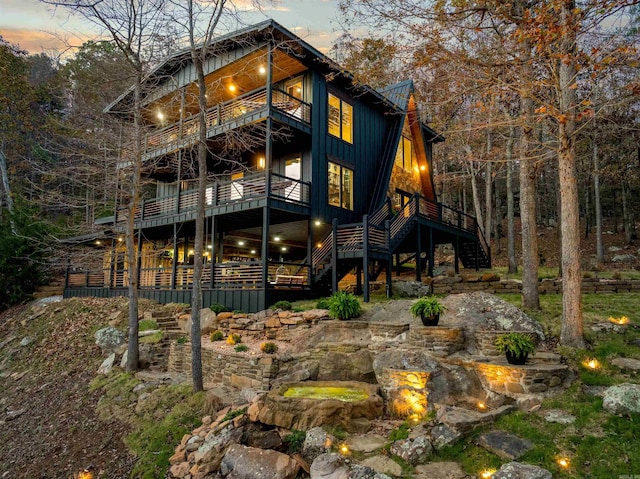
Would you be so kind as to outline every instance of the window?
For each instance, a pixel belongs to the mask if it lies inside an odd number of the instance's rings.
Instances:
[[[395,165],[406,170],[411,171],[413,167],[412,150],[412,143],[411,138],[403,134],[399,142],[396,154],[395,161]]]
[[[354,174],[353,170],[334,163],[330,162],[328,164],[328,202],[330,205],[353,210],[353,190]]]
[[[353,108],[350,104],[334,95],[330,93],[328,95],[328,132],[333,136],[340,138],[349,143],[353,143],[353,125],[352,121],[353,117]]]
[[[285,84],[285,91],[291,96],[298,99],[302,99],[303,95],[303,90],[302,77],[299,77],[290,81]]]

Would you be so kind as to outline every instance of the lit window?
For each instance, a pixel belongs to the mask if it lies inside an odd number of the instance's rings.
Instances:
[[[328,96],[328,132],[333,136],[340,138],[349,143],[353,143],[353,109],[352,105],[329,93]]]
[[[353,190],[354,174],[353,170],[331,162],[328,162],[328,202],[330,205],[353,210]]]
[[[413,167],[412,150],[412,143],[411,138],[403,134],[400,139],[396,153],[395,161],[395,165],[408,171],[411,171]]]

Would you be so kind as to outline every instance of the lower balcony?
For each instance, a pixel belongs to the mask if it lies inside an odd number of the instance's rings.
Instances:
[[[220,180],[207,185],[205,195],[207,215],[211,216],[216,207],[235,206],[239,209],[252,207],[252,200],[257,200],[269,198],[280,201],[285,205],[304,207],[308,207],[310,203],[310,183],[273,173],[269,174],[269,185],[267,181],[267,173],[263,171],[247,175],[241,178],[232,180]],[[196,189],[190,189],[179,192],[174,195],[142,201],[135,212],[135,220],[136,224],[155,220],[160,221],[178,217],[182,221],[189,220],[191,216],[195,217],[198,201],[198,193]],[[122,208],[116,212],[115,222],[120,225],[128,220],[128,209]]]

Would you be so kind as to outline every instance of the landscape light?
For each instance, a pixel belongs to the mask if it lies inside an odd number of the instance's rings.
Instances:
[[[488,479],[490,478],[495,474],[496,470],[494,469],[488,469],[490,470],[485,470],[480,473],[480,477],[483,479]]]
[[[582,365],[587,368],[593,370],[600,369],[601,365],[599,361],[596,359],[586,359],[586,360],[582,362]]]

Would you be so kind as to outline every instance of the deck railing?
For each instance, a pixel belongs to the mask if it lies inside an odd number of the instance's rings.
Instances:
[[[226,102],[213,106],[206,111],[207,138],[215,135],[219,126],[231,124],[231,122],[249,118],[253,114],[267,107],[267,95],[266,88],[261,88],[247,93]],[[142,144],[142,152],[143,158],[151,157],[160,151],[169,152],[195,144],[199,131],[198,116],[194,115],[148,134],[144,138]],[[280,113],[297,120],[307,125],[311,124],[311,105],[283,91],[275,89],[272,92],[271,106]],[[122,152],[122,164],[126,165],[133,160],[132,147],[125,147]]]
[[[267,172],[261,171],[233,180],[222,180],[211,183],[206,187],[205,200],[207,207],[213,207],[251,199],[263,198],[268,196],[297,204],[308,205],[310,200],[310,184],[311,183],[273,173],[270,176],[270,191],[266,192],[267,182]],[[145,200],[141,202],[135,213],[135,221],[149,220],[171,215],[196,211],[198,195],[197,189],[188,189],[169,196]],[[128,216],[128,211],[125,207],[116,212],[116,222],[125,222]]]
[[[263,280],[262,260],[244,262],[226,262],[213,264],[209,263],[203,265],[201,283],[203,288],[230,289],[257,289],[262,287]],[[126,288],[128,284],[128,271],[123,269],[103,269],[87,270],[79,268],[71,267],[67,270],[65,287],[70,288]],[[191,289],[193,282],[193,265],[176,265],[175,276],[171,267],[140,268],[139,289]],[[302,263],[290,262],[269,262],[268,269],[267,283],[270,287],[283,288],[300,288],[310,286],[310,265]],[[213,271],[213,283],[211,280]]]

